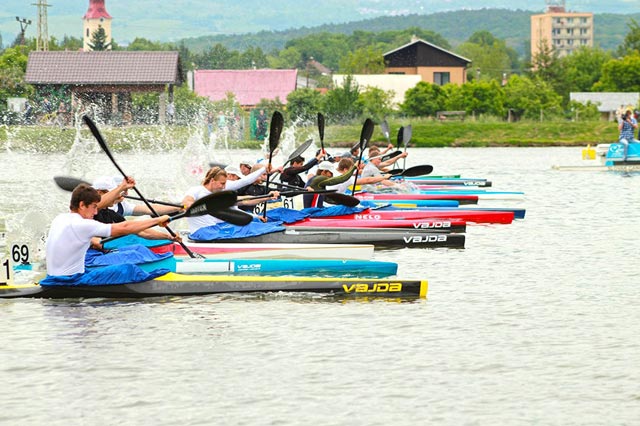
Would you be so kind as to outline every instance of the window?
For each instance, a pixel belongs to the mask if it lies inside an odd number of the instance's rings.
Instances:
[[[89,35],[89,28],[87,28],[86,31],[86,37],[89,37],[90,33]]]
[[[450,82],[450,73],[448,72],[435,72],[434,75],[434,84],[439,85],[444,85]]]

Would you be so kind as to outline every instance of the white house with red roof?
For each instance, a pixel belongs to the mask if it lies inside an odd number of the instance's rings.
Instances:
[[[298,71],[294,69],[252,69],[248,70],[195,70],[193,78],[193,91],[200,96],[206,97],[213,101],[219,101],[227,98],[227,93],[232,93],[240,105],[245,108],[250,108],[258,104],[262,99],[271,100],[279,99],[281,103],[286,104],[288,94],[296,89],[297,75]]]

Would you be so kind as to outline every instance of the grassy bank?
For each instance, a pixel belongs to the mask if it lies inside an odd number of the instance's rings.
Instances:
[[[395,144],[399,126],[412,124],[411,146],[428,147],[457,146],[462,147],[499,146],[580,146],[588,144],[608,143],[616,140],[618,133],[615,123],[602,121],[592,122],[540,122],[494,123],[466,121],[462,122],[437,122],[429,120],[412,119],[400,121],[390,120],[391,140]],[[175,126],[146,126],[112,127],[102,126],[101,131],[110,146],[116,150],[153,147],[170,149],[183,147],[190,138],[196,137],[206,141],[206,130],[193,127]],[[64,152],[70,149],[76,137],[76,129],[45,126],[2,126],[0,130],[0,148],[44,152]],[[326,125],[325,146],[341,147],[350,146],[359,139],[361,124],[357,123],[350,125]],[[387,142],[377,126],[371,143],[380,145]],[[250,148],[259,148],[260,142],[247,140],[234,145],[235,147]],[[84,127],[81,131],[81,139],[92,139],[92,134]],[[307,129],[309,133],[318,136],[312,129]]]

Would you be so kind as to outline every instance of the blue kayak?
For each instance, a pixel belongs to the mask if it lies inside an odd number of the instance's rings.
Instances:
[[[143,270],[148,271],[160,268],[165,268],[177,273],[194,274],[255,274],[302,275],[372,277],[383,277],[395,275],[397,271],[397,264],[393,262],[388,262],[365,260],[313,259],[233,259],[229,260],[178,258],[172,256],[158,261],[139,265]]]

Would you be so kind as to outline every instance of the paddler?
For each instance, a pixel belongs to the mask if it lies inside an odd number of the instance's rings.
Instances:
[[[119,184],[116,183],[116,179],[112,177],[102,177],[97,179],[92,185],[101,197],[99,206],[103,206],[93,218],[96,221],[107,224],[124,222],[126,220],[125,216],[130,216],[151,215],[152,213],[146,205],[138,205],[124,201],[127,191],[135,186],[135,181],[132,177],[128,177]],[[153,229],[146,229],[136,234],[143,238],[153,240],[169,240],[177,242],[182,241],[179,235],[172,236],[166,232]],[[152,205],[158,214],[167,214],[179,212],[181,209],[175,207],[153,204]],[[103,249],[102,245],[97,238],[91,244],[92,248],[99,250]]]
[[[313,194],[313,191],[322,190],[329,186],[341,184],[349,179],[355,171],[355,166],[352,166],[346,173],[334,177],[337,173],[334,167],[334,164],[329,161],[323,161],[318,166],[316,176],[309,180],[307,187],[310,192],[311,193],[303,195],[304,205],[305,208],[314,207],[323,207],[323,198],[321,194]]]
[[[227,189],[227,171],[217,166],[210,169],[200,185],[190,188],[183,199],[182,204],[187,208],[191,206],[195,201],[209,194]],[[198,229],[209,226],[213,226],[223,222],[223,220],[214,217],[210,215],[201,215],[203,216],[188,217],[187,219],[191,233],[195,233]],[[278,191],[270,191],[264,198],[241,202],[240,205],[254,205],[264,201],[266,199],[276,199],[280,196]],[[234,183],[239,181],[229,182]]]
[[[89,282],[93,281],[98,282],[104,277],[111,273],[119,273],[110,267],[91,270],[85,273],[85,255],[90,246],[91,240],[95,237],[113,237],[137,233],[157,225],[166,226],[169,220],[168,215],[133,221],[126,221],[118,223],[107,224],[92,220],[98,211],[98,207],[101,197],[97,190],[86,184],[79,184],[72,193],[70,204],[70,212],[58,215],[53,221],[50,228],[46,244],[47,281],[51,282],[62,281],[69,283]],[[123,265],[113,265],[117,268]]]

